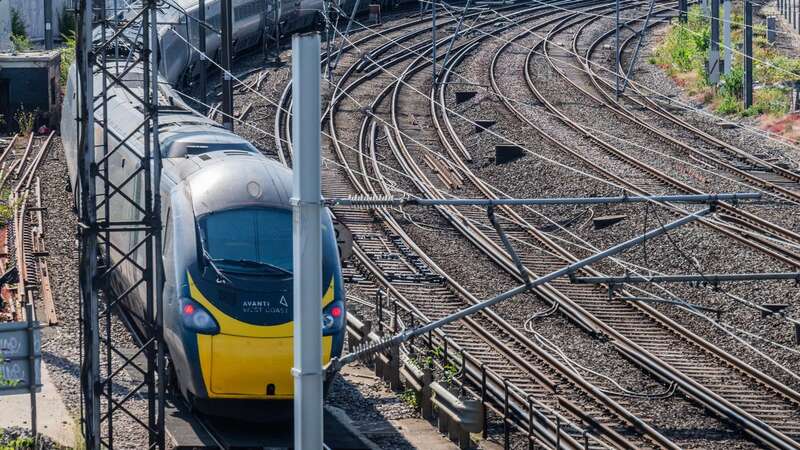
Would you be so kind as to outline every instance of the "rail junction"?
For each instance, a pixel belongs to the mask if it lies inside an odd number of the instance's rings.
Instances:
[[[364,364],[461,448],[800,448],[800,299],[796,292],[800,279],[800,153],[797,146],[746,123],[730,125],[669,88],[662,72],[644,58],[659,32],[685,14],[686,1],[586,0],[479,2],[424,2],[386,5],[380,21],[370,20],[360,2],[326,2],[312,28],[323,36],[322,51],[311,69],[321,73],[321,196],[337,227],[352,235],[352,255],[340,262],[347,304],[345,352],[331,357],[326,376],[335,378],[342,362]],[[221,22],[194,20],[209,33],[220,33],[221,53],[202,58],[211,78],[201,87],[189,77],[166,82],[159,77],[159,7],[175,3],[144,0],[130,7],[135,19],[93,21],[91,0],[78,1],[84,39],[78,46],[79,108],[79,146],[77,206],[80,243],[81,332],[81,425],[88,447],[291,448],[291,418],[243,409],[236,420],[199,411],[181,392],[165,339],[163,285],[167,214],[159,193],[162,162],[160,133],[169,134],[185,104],[228,128],[285,169],[298,162],[295,88],[286,49],[268,63],[253,49],[239,53],[225,23],[246,12],[223,0]],[[0,236],[0,267],[7,320],[23,320],[24,304],[36,304],[36,319],[50,326],[64,326],[61,314],[59,286],[49,278],[46,190],[39,173],[60,137],[54,133],[12,137],[0,151],[0,191],[9,195],[8,225]],[[372,448],[368,433],[326,406],[324,442],[327,448]],[[124,84],[141,111],[135,133],[108,142],[116,99],[107,88]],[[121,184],[108,175],[109,160],[138,132],[143,151],[132,158],[135,169]],[[109,213],[115,194],[142,211],[127,219]],[[227,277],[198,236],[199,251],[221,287]],[[146,292],[145,311],[132,311],[122,301],[136,289]],[[121,292],[111,284],[122,270],[136,283]],[[122,250],[113,237],[135,232],[139,243]],[[147,189],[128,198],[126,183],[139,178]],[[158,85],[172,83],[181,99],[165,98]],[[174,33],[191,54],[205,48]],[[142,438],[129,446],[127,433]]]

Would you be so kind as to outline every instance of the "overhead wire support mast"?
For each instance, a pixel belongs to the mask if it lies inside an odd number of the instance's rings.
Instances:
[[[233,81],[231,77],[231,70],[233,46],[232,32],[233,24],[233,15],[232,0],[221,0],[221,31],[222,33],[220,55],[221,53],[221,64],[223,69],[222,78],[222,96],[223,126],[230,131],[234,131]]]
[[[158,124],[159,99],[158,48],[158,1],[144,0],[132,7],[126,21],[105,21],[105,4],[98,2],[101,21],[98,34],[94,34],[94,0],[80,0],[78,7],[78,25],[76,69],[79,93],[77,166],[79,198],[80,270],[80,291],[82,331],[81,361],[82,427],[87,449],[113,448],[116,434],[133,432],[131,423],[147,436],[149,449],[165,448],[164,419],[164,402],[166,374],[162,322],[160,175],[161,166]],[[132,355],[117,347],[113,321],[126,316],[128,296],[140,295],[146,306],[141,322],[144,334],[139,351]],[[132,132],[124,137],[116,134],[109,128],[110,116],[114,113],[109,104],[111,90],[124,89],[142,114],[130,117]],[[120,182],[109,175],[109,158],[116,152],[134,159],[130,176]],[[132,367],[145,376],[123,395],[116,388],[121,382],[122,367]],[[133,287],[122,292],[111,289],[111,280],[117,278],[124,269]],[[134,415],[127,404],[140,396],[146,397],[146,414]],[[118,208],[133,211],[133,217],[119,217],[110,213]],[[131,197],[121,193],[135,185],[140,188],[142,195]],[[123,427],[116,426],[120,417],[128,417],[131,421]]]
[[[655,4],[655,0],[650,0],[648,12],[641,29],[638,33],[638,39],[633,56],[632,57],[627,70],[622,81],[622,85],[620,89],[620,94],[624,92],[627,86],[629,80],[632,75],[637,59],[647,31],[649,27],[649,23],[651,19]],[[621,70],[620,66],[617,70]]]
[[[711,0],[710,33],[710,40],[708,60],[708,77],[712,85],[718,84],[720,80],[720,52],[719,45],[720,29],[719,12],[720,0]]]
[[[460,34],[464,19],[469,9],[472,0],[467,0],[467,1],[461,13],[454,32],[448,44],[443,61],[442,66],[443,68],[447,67],[450,54],[453,46],[456,40]],[[438,71],[437,73],[435,64],[434,63],[434,86],[438,81]],[[434,37],[433,45],[436,45]]]

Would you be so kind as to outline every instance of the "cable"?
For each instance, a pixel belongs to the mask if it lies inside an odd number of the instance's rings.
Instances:
[[[746,343],[744,344],[749,346],[749,344],[745,342],[742,343]],[[264,133],[268,135],[270,134],[268,133]],[[269,102],[274,104],[274,102],[270,102],[272,101]],[[338,165],[340,164],[336,163],[334,163]],[[739,338],[737,337],[736,337],[737,339]],[[268,98],[267,100],[269,101]],[[380,163],[379,161],[378,163]],[[357,47],[356,46],[356,48],[357,48]],[[263,97],[263,96],[262,95],[262,97]],[[266,98],[265,97],[265,99],[266,99]],[[263,133],[263,130],[262,131]],[[498,135],[498,137],[499,137],[499,136]],[[608,183],[607,182],[607,184],[608,184]],[[754,348],[754,350],[755,350],[755,349]],[[757,351],[757,350],[756,349],[756,351]]]
[[[621,396],[638,398],[659,399],[665,399],[671,397],[677,391],[677,384],[672,380],[663,392],[650,394],[652,393],[637,392],[623,387],[619,382],[607,375],[598,372],[582,365],[567,356],[563,349],[554,344],[542,335],[534,330],[526,330],[533,334],[540,347],[558,355],[576,375],[585,380],[585,378],[578,369],[605,380],[609,382],[619,390],[613,391],[608,389],[600,388],[601,391],[609,395]],[[593,385],[596,383],[589,383]]]
[[[588,129],[611,137],[637,147],[660,155],[688,165],[696,169],[706,172],[717,177],[721,177],[729,181],[747,186],[752,188],[753,187],[739,180],[731,179],[702,167],[697,166],[689,162],[685,161],[673,156],[664,154],[648,148],[646,148],[636,143],[627,141],[621,138],[611,135],[601,130],[589,127],[585,127]],[[563,168],[567,168],[562,164],[532,152],[532,151],[495,133],[491,130],[487,130],[491,134],[512,144],[517,145],[536,157],[555,164]],[[444,159],[450,161],[447,157],[432,150],[425,145],[418,142],[412,138],[411,140],[416,144],[428,151],[439,156]],[[609,181],[604,179],[600,180],[584,172],[578,171],[581,174],[602,182],[616,187],[624,190],[624,188]],[[404,47],[398,43],[399,47],[404,48],[410,53],[422,56],[429,60],[424,54],[416,51],[408,47]],[[425,96],[425,94],[401,80],[399,81],[421,95]],[[393,77],[397,78],[398,77],[384,68],[378,63],[373,61],[374,64],[382,69]],[[488,91],[495,95],[500,96],[516,103],[520,103],[517,100],[502,96],[502,94],[496,93],[493,91]],[[460,118],[469,123],[475,124],[474,122],[457,113],[454,113]],[[755,189],[780,199],[778,196],[768,191],[765,191],[756,187]],[[445,110],[452,112],[452,110],[439,102],[434,102]],[[479,29],[476,31],[483,33],[488,36],[500,39],[502,40],[502,38],[486,33]],[[462,76],[457,74],[461,78],[465,79],[472,84],[477,86],[479,85]],[[572,66],[577,69],[586,72],[583,68],[576,66]],[[369,30],[375,34],[382,37],[380,33]],[[556,117],[553,113],[545,112],[547,114]],[[391,42],[395,41],[389,38],[384,38]],[[354,99],[353,100],[358,104],[363,106]],[[376,117],[377,120],[384,121],[381,119]],[[570,165],[570,170],[573,170]]]

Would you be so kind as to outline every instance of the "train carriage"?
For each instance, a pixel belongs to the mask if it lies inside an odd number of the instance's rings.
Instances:
[[[291,375],[293,322],[292,271],[291,171],[260,153],[250,143],[189,107],[172,88],[192,66],[192,53],[182,40],[169,40],[182,30],[192,38],[192,31],[184,21],[194,2],[183,0],[179,6],[164,8],[159,19],[161,65],[159,133],[162,168],[160,191],[162,200],[164,285],[163,290],[164,333],[171,369],[181,394],[199,409],[218,414],[236,413],[244,402],[291,400],[294,386]],[[106,158],[108,178],[123,189],[108,199],[108,214],[119,220],[142,220],[141,213],[126,197],[142,202],[145,189],[139,172],[145,137],[137,127],[143,114],[136,98],[118,83],[108,88],[108,149],[120,147]],[[320,293],[323,364],[342,352],[345,328],[345,296],[334,232],[329,214],[323,214],[321,233],[323,245],[323,289]],[[147,295],[135,282],[140,276],[136,264],[122,257],[122,252],[132,251],[132,261],[144,262],[145,250],[139,243],[144,233],[112,233],[111,264],[120,266],[111,282],[113,293],[129,292],[122,303],[136,324],[144,314]],[[70,185],[77,194],[77,100],[75,67],[71,67],[62,113],[62,140],[70,174]],[[236,23],[243,25],[234,36],[241,42],[257,42],[255,21],[263,21],[263,11],[247,7],[248,1],[234,1],[241,9]],[[142,69],[135,65],[120,80],[134,92],[142,88]],[[100,74],[95,74],[96,121],[102,121]],[[102,158],[103,131],[98,125],[95,134],[98,161]],[[213,22],[219,2],[208,0],[209,17]],[[209,50],[214,53],[213,36],[209,38]]]

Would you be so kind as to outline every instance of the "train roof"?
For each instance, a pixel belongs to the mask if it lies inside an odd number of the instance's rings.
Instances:
[[[173,167],[179,169],[177,175],[185,181],[191,193],[194,211],[197,216],[228,209],[251,206],[256,207],[272,207],[285,209],[289,208],[292,189],[292,179],[291,170],[260,154],[236,150],[219,150],[185,157]]]

